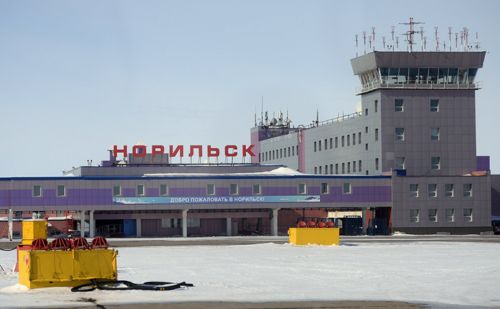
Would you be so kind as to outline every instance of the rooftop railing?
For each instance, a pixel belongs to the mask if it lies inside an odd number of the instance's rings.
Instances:
[[[476,89],[480,89],[480,83],[476,82],[467,84],[453,84],[439,83],[441,84],[433,83],[426,83],[428,84],[420,83],[416,83],[408,84],[410,83],[400,84],[376,83],[372,83],[368,84],[361,88],[358,88],[357,91],[358,94],[365,93],[377,89],[442,89],[451,90],[456,89],[461,90]]]

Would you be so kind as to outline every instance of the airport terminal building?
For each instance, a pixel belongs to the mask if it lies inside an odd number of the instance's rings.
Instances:
[[[52,177],[22,177],[0,178],[0,236],[5,237],[8,215],[12,213],[15,231],[18,222],[35,211],[48,218],[55,230],[68,232],[68,225],[93,235],[136,237],[232,235],[285,235],[288,228],[304,217],[329,218],[341,225],[344,234],[386,234],[396,231],[412,233],[479,233],[491,230],[492,202],[498,201],[499,181],[490,175],[489,158],[476,155],[475,93],[479,88],[475,78],[484,61],[485,51],[423,52],[374,51],[351,60],[354,73],[360,78],[361,111],[322,122],[317,119],[312,125],[292,127],[290,121],[282,116],[272,120],[263,115],[251,131],[251,142],[255,155],[248,164],[171,164],[167,154],[156,161],[149,153],[140,160],[118,160],[112,155],[99,166],[85,166],[72,170],[70,176]]]

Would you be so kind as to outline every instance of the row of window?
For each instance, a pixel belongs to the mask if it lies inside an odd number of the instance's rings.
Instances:
[[[330,175],[339,174],[351,174],[351,165],[352,167],[352,173],[358,173],[362,172],[362,160],[357,161],[352,161],[352,166],[350,162],[346,162],[339,164],[339,163],[327,165],[322,166],[318,166],[314,167],[314,174],[332,174]],[[379,160],[377,157],[375,160],[375,169],[378,170],[379,168]],[[370,173],[366,170],[366,176]],[[335,170],[333,169],[335,165]]]
[[[395,99],[395,112],[404,112],[405,108],[405,104],[403,99]],[[439,99],[432,99],[430,100],[429,111],[432,112],[439,112]]]
[[[395,140],[398,141],[405,141],[405,128],[395,128]],[[430,137],[431,141],[436,141],[440,140],[440,128],[431,128],[430,133]]]
[[[444,184],[444,191],[445,197],[449,197],[451,198],[456,196],[455,189],[456,186],[453,184]],[[428,197],[434,198],[438,197],[438,184],[427,184],[427,191]],[[410,184],[409,187],[410,196],[416,198],[420,197],[420,188],[419,184]],[[463,184],[463,197],[472,197],[472,188],[473,190],[472,184]]]
[[[316,152],[329,149],[338,148],[339,146],[339,137],[334,137],[336,138],[332,138],[316,141],[313,142],[313,151]],[[343,136],[340,137],[340,147],[350,146],[351,144],[351,135],[352,137],[352,146],[356,145],[356,143],[361,144],[362,142],[361,132],[350,134]]]
[[[42,197],[43,193],[43,190],[41,185],[34,185],[32,191],[32,196],[35,197]],[[59,197],[66,197],[66,189],[64,185],[57,185],[56,192],[56,196]]]
[[[291,146],[273,150],[266,151],[261,153],[259,153],[259,162],[280,159],[284,158],[291,157],[298,155],[298,145],[294,146]]]
[[[445,213],[444,222],[455,222],[456,219],[455,214],[455,208],[446,208]],[[464,208],[462,214],[464,222],[473,222],[473,208]],[[416,223],[420,222],[420,209],[410,209],[410,215],[409,219],[411,223]],[[428,214],[427,212],[429,222],[439,222],[438,213],[438,209],[428,209]]]
[[[395,157],[394,164],[394,169],[401,170],[407,169],[406,168],[406,158],[404,157]],[[441,168],[441,160],[439,156],[434,156],[436,157],[431,157],[431,163],[430,161],[431,170],[440,170]]]

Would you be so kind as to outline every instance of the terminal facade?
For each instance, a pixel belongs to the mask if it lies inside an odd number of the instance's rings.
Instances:
[[[148,156],[135,160],[119,161],[112,156],[99,166],[84,166],[73,170],[70,177],[22,177],[0,178],[0,233],[6,234],[7,216],[12,213],[15,231],[17,222],[34,212],[46,217],[55,229],[64,233],[76,228],[93,235],[136,237],[232,235],[285,235],[288,228],[304,217],[335,218],[347,234],[348,222],[360,218],[360,233],[386,234],[396,231],[421,234],[441,232],[454,233],[479,233],[491,230],[492,200],[499,200],[496,177],[490,175],[489,158],[476,155],[475,93],[479,88],[475,78],[484,61],[485,52],[419,52],[375,51],[351,60],[353,71],[360,79],[361,110],[352,114],[321,122],[317,119],[312,125],[292,127],[289,121],[281,116],[277,119],[263,118],[251,131],[252,150],[255,154],[251,164],[170,164],[167,154],[154,160]]]

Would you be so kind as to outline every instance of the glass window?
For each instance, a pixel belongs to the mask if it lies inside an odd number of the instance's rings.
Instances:
[[[360,173],[362,170],[362,162],[360,159],[358,162],[358,169]]]
[[[321,183],[321,194],[328,194],[329,192],[329,188],[328,183]]]
[[[445,212],[446,216],[446,221],[449,222],[454,222],[455,220],[455,212],[453,208],[447,208]]]
[[[347,172],[349,175],[351,168],[351,164],[349,161],[347,164]]]
[[[122,192],[121,194],[121,186],[117,185],[116,184],[113,188],[113,196],[121,196]]]
[[[375,169],[378,170],[379,168],[379,158],[375,158]]]
[[[239,194],[238,185],[239,184],[230,184],[230,195],[237,195]]]
[[[351,184],[349,183],[344,183],[343,186],[343,194],[351,194]]]
[[[347,135],[347,146],[350,146],[350,135]]]
[[[328,148],[327,139],[324,139],[324,149],[327,150]]]
[[[432,222],[438,222],[437,213],[437,209],[429,209],[428,212],[429,221]]]
[[[318,143],[318,151],[321,151],[322,149],[322,144],[321,139]]]
[[[356,161],[353,161],[353,173],[356,173]]]
[[[362,143],[361,136],[361,132],[358,132],[358,143],[361,144]]]
[[[345,143],[344,144],[345,140],[345,138],[343,135],[341,138],[341,146],[344,147]]]
[[[259,184],[253,184],[252,189],[252,194],[255,195],[260,195],[261,193],[261,185]]]
[[[367,117],[368,113],[368,108],[365,108],[365,114]]]
[[[307,188],[305,183],[299,183],[298,186],[298,194],[307,194]]]
[[[432,157],[431,160],[431,169],[434,170],[440,170],[440,157]]]
[[[35,185],[33,186],[32,195],[34,197],[41,197],[42,195],[42,187],[39,185]]]
[[[66,192],[65,187],[64,185],[58,185],[57,188],[57,197],[64,197],[66,196]]]
[[[329,141],[329,148],[332,149],[333,149],[333,138],[330,138]]]
[[[463,196],[466,197],[472,197],[472,184],[464,184],[463,187]]]
[[[279,149],[280,157],[281,158],[283,158],[283,149]]]
[[[317,174],[317,167],[314,167],[314,174]]]
[[[314,141],[314,147],[313,145],[314,151],[315,153],[317,150],[317,143],[318,142]]]
[[[400,170],[404,170],[405,168],[405,157],[396,157],[395,160],[395,169]]]
[[[207,184],[207,195],[215,195],[215,184]]]
[[[448,197],[454,197],[454,185],[452,184],[445,184],[445,196]]]
[[[404,141],[405,139],[405,129],[403,128],[395,128],[395,139],[398,141]]]
[[[338,137],[335,137],[335,148],[338,148]]]
[[[395,99],[395,112],[404,112],[404,103],[403,99]]]
[[[328,174],[328,165],[325,165],[324,168],[324,174]]]
[[[365,133],[368,133],[368,126],[366,126],[365,129]]]
[[[374,108],[375,112],[378,112],[378,100],[375,100],[374,103]]]
[[[430,112],[439,112],[439,100],[437,99],[431,99],[430,102]]]
[[[334,174],[333,168],[333,164],[330,164],[330,174],[334,175],[332,174]]]
[[[467,222],[472,222],[473,220],[473,212],[472,208],[464,208],[463,213],[464,217],[464,221]]]
[[[419,209],[410,209],[410,222],[417,223],[419,222]]]
[[[342,163],[342,174],[345,174],[345,163]]]
[[[368,143],[366,143],[365,145],[365,149],[367,152],[368,148]]]
[[[354,132],[352,135],[352,144],[355,145],[356,143],[356,135]]]
[[[410,197],[414,197],[415,198],[419,197],[419,185],[417,184],[410,184]]]
[[[438,128],[431,128],[431,140],[439,140],[440,138],[440,129]]]
[[[434,198],[438,196],[437,189],[437,184],[428,184],[428,196],[432,198]]]
[[[379,135],[379,131],[377,127],[375,130],[375,141],[378,141]]]
[[[144,196],[145,194],[145,190],[144,185],[140,184],[141,185],[137,185],[136,192],[137,196]]]
[[[291,147],[288,147],[288,157],[292,156],[291,155]]]
[[[428,79],[427,78],[427,83],[435,84],[437,83],[438,69],[436,68],[429,68]]]
[[[319,166],[319,174],[322,174],[322,166]]]
[[[336,164],[335,165],[335,174],[339,174],[339,167],[338,163]]]
[[[295,156],[295,147],[292,146],[291,148],[292,152],[292,156]]]
[[[165,196],[169,195],[169,189],[167,184],[160,184],[160,196]]]

